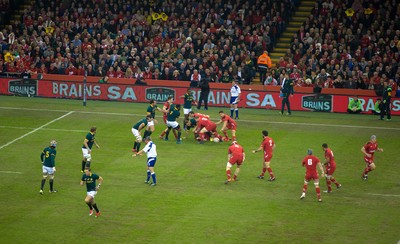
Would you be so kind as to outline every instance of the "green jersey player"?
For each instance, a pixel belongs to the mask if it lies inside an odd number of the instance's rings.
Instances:
[[[180,115],[180,104],[176,104],[178,105],[171,105],[170,110],[167,116],[167,122],[166,120],[167,130],[165,140],[168,140],[168,136],[171,129],[177,130],[178,132],[178,137],[176,142],[177,144],[181,144],[182,143],[181,138],[181,129],[179,124],[176,120]]]
[[[147,116],[146,118],[142,119],[139,121],[134,125],[133,124],[132,130],[131,130],[136,139],[134,145],[132,149],[132,152],[138,152],[140,149],[140,144],[142,141],[142,139],[140,131],[147,126],[148,123],[153,120],[151,116]]]
[[[41,194],[43,194],[43,190],[47,177],[51,178],[50,179],[49,182],[50,188],[49,192],[52,193],[58,192],[53,188],[54,174],[56,170],[55,166],[56,148],[57,143],[54,139],[50,142],[50,146],[45,148],[42,152],[40,156],[42,164],[42,169],[43,177],[41,181],[40,195]]]
[[[103,178],[100,176],[96,174],[92,173],[90,168],[85,168],[85,173],[82,175],[80,185],[82,186],[86,183],[87,193],[85,200],[85,203],[89,206],[90,212],[89,211],[89,216],[93,216],[93,209],[95,209],[96,213],[96,217],[100,216],[100,212],[94,199],[97,193],[97,192],[100,188],[102,181],[103,183]],[[96,180],[98,180],[98,184],[96,187]]]
[[[190,89],[191,88],[188,88],[186,93],[183,95],[179,97],[184,99],[183,111],[184,113],[184,128],[186,131],[186,125],[189,120],[189,114],[192,110],[192,105],[196,105],[197,107],[197,103],[194,99],[194,97]]]
[[[91,157],[91,151],[93,144],[98,148],[100,148],[100,147],[95,140],[95,135],[97,131],[97,129],[96,127],[92,127],[91,126],[90,131],[86,136],[83,143],[82,150],[83,155],[81,172],[83,173],[85,168],[86,167],[90,167]]]
[[[148,122],[146,131],[144,133],[143,138],[145,138],[153,133],[155,129],[154,124],[155,116],[155,112],[157,111],[165,113],[168,112],[158,107],[157,107],[156,103],[157,104],[156,100],[152,99],[151,99],[149,103],[149,105],[146,112],[146,116],[150,116],[153,120],[152,120],[149,122]]]

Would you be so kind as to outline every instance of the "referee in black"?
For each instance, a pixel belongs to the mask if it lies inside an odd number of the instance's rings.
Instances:
[[[382,100],[382,104],[380,116],[380,120],[384,120],[385,113],[387,115],[387,119],[388,121],[391,120],[391,114],[390,110],[391,104],[391,96],[392,90],[391,86],[389,86],[387,81],[384,81],[384,88]]]

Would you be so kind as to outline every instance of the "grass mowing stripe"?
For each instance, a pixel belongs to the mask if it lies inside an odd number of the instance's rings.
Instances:
[[[400,131],[400,128],[396,127],[387,127],[365,126],[351,125],[329,124],[308,123],[292,122],[285,122],[269,121],[267,122],[263,120],[239,120],[245,122],[261,123],[278,124],[287,125],[310,126],[335,127],[346,128],[372,129],[381,130],[391,130]],[[101,112],[79,111],[73,111],[71,112],[86,114],[110,115],[127,116],[141,116],[144,114],[139,114],[119,113]],[[40,111],[63,112],[68,112],[64,110],[58,110],[36,109],[26,108],[4,107],[0,107],[0,109],[23,110]]]
[[[39,129],[42,130],[51,131],[55,131],[72,132],[80,132],[78,133],[88,132],[85,130],[76,130],[60,129],[44,128]],[[17,129],[30,129],[32,130],[36,128],[27,127],[23,127],[7,126],[0,126],[0,128]]]
[[[11,174],[22,174],[22,172],[8,171],[0,171],[0,173]]]
[[[23,138],[41,129],[59,120],[73,113],[73,111],[71,111],[67,113],[45,124],[23,135],[1,146],[0,145],[0,150]]]
[[[383,194],[371,193],[367,193],[367,195],[379,196],[390,197],[400,197],[400,195],[387,194]]]

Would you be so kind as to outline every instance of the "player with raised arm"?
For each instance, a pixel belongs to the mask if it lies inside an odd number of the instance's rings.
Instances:
[[[242,146],[237,143],[237,141],[233,141],[231,145],[228,149],[228,161],[226,166],[226,170],[227,180],[225,181],[225,185],[232,181],[236,181],[238,175],[240,171],[240,168],[245,159],[245,152]],[[235,165],[237,165],[233,178],[231,176],[231,169],[233,165],[237,164]]]
[[[336,180],[333,176],[334,171],[335,173],[336,167],[336,163],[334,157],[333,151],[328,147],[327,143],[323,143],[322,146],[323,152],[324,150],[325,164],[324,162],[325,168],[325,174],[327,186],[328,189],[325,191],[324,192],[328,193],[332,192],[331,182],[332,183],[333,182],[336,186],[338,190],[341,186],[342,185],[338,182]]]
[[[306,195],[307,188],[309,181],[313,180],[314,182],[318,200],[320,202],[322,202],[320,190],[319,185],[319,177],[317,169],[317,167],[319,168],[321,172],[321,176],[324,177],[324,171],[322,165],[320,161],[316,156],[312,155],[313,151],[310,149],[308,149],[307,154],[307,156],[303,158],[302,165],[304,167],[306,167],[306,172],[304,180],[302,196],[301,194],[300,199],[304,199]]]
[[[45,148],[42,152],[40,156],[42,164],[42,173],[43,177],[41,181],[40,195],[41,193],[43,196],[43,190],[46,180],[48,177],[50,178],[49,183],[50,188],[49,191],[50,193],[54,193],[58,191],[53,189],[53,185],[54,179],[54,175],[56,170],[55,166],[56,150],[57,143],[54,139],[50,142],[50,146]]]
[[[85,183],[86,184],[87,192],[87,194],[85,198],[85,202],[88,206],[90,210],[89,215],[90,216],[94,215],[93,214],[93,209],[95,209],[96,213],[96,217],[100,217],[100,212],[94,199],[104,179],[100,176],[91,172],[91,169],[87,167],[84,172],[81,179],[80,184],[82,187]],[[98,184],[96,187],[96,180],[98,180]]]
[[[273,156],[273,152],[276,146],[272,138],[268,136],[268,132],[269,131],[266,130],[262,131],[263,139],[262,143],[258,149],[251,151],[255,153],[262,150],[264,151],[264,157],[262,173],[256,178],[263,179],[264,179],[264,176],[267,170],[268,170],[270,177],[267,181],[273,181],[276,179],[270,166],[270,163]]]
[[[164,141],[165,140],[168,141],[168,137],[171,130],[172,129],[173,131],[177,131],[177,138],[176,142],[177,144],[181,144],[182,143],[181,138],[181,128],[178,122],[177,123],[177,118],[179,118],[180,114],[180,104],[175,104],[177,105],[171,105],[170,110],[167,116],[167,122],[166,120],[167,130]]]
[[[143,136],[143,138],[145,138],[153,133],[155,129],[155,122],[156,124],[155,116],[155,112],[158,111],[163,113],[167,113],[168,111],[165,110],[158,107],[157,108],[157,104],[156,100],[152,99],[149,101],[149,105],[146,112],[146,116],[152,116],[150,117],[154,119],[153,120],[149,122]]]
[[[157,160],[157,156],[156,145],[151,141],[151,137],[147,137],[143,140],[145,140],[146,146],[140,151],[132,155],[133,157],[140,156],[141,156],[143,152],[145,152],[147,156],[147,177],[145,181],[146,184],[150,184],[152,186],[156,186],[157,182],[156,174],[154,170],[155,165]],[[150,178],[152,178],[152,182],[151,184]]]
[[[167,112],[164,112],[163,115],[163,120],[166,125],[167,121],[167,117],[170,110],[171,105],[173,105],[174,100],[173,96],[169,96],[167,100],[164,104],[163,106],[163,110]],[[164,137],[167,131],[167,129],[165,129],[162,133],[159,138],[162,139],[164,139]],[[174,135],[177,141],[178,138],[177,133],[174,129],[173,131]]]
[[[140,146],[142,141],[141,130],[146,127],[149,122],[154,119],[150,116],[145,116],[147,117],[140,120],[136,123],[133,126],[131,130],[133,135],[135,136],[135,140],[134,145],[132,149],[132,152],[137,152],[140,150]]]
[[[185,94],[179,97],[184,99],[183,109],[184,115],[184,130],[187,130],[186,125],[189,120],[189,114],[192,110],[192,105],[193,105],[197,106],[197,102],[195,100],[190,88],[188,88]]]
[[[368,180],[368,173],[371,171],[375,170],[376,166],[374,162],[374,155],[375,151],[379,152],[383,152],[383,149],[378,147],[378,145],[375,134],[374,136],[373,134],[370,139],[361,149],[361,151],[364,155],[364,160],[366,164],[366,166],[363,172],[362,177],[363,180]]]
[[[229,141],[230,139],[228,135],[227,134],[227,130],[231,130],[232,136],[232,140],[235,141],[236,139],[236,131],[237,125],[236,121],[222,111],[219,111],[220,119],[218,122],[216,122],[217,125],[221,123],[223,124],[223,125],[220,131],[224,134],[223,141]]]
[[[83,158],[82,162],[81,173],[83,173],[86,167],[89,167],[90,169],[91,157],[91,152],[93,144],[98,148],[101,148],[95,140],[95,136],[97,132],[97,128],[94,126],[90,128],[90,131],[86,136],[84,140],[82,148]]]

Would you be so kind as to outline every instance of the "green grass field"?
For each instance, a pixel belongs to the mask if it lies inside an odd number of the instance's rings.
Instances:
[[[160,140],[158,136],[164,128],[161,115],[157,114],[158,123],[153,138],[158,150],[156,169],[158,184],[155,188],[143,183],[146,175],[146,157],[131,158],[131,150],[134,136],[130,133],[132,125],[144,116],[147,104],[89,101],[87,107],[82,107],[82,101],[0,96],[0,243],[263,243],[397,243],[400,239],[400,207],[399,158],[400,119],[396,116],[390,121],[379,121],[375,116],[304,112],[293,112],[293,116],[280,116],[276,110],[241,109],[237,135],[246,152],[246,159],[239,176],[240,181],[224,185],[228,143],[209,142],[199,146],[191,134],[181,145]],[[332,148],[338,165],[335,175],[343,187],[330,194],[323,193],[323,202],[318,204],[313,184],[310,185],[305,200],[300,200],[305,169],[300,166],[308,148],[314,149],[314,154],[323,160],[323,152],[321,146],[325,141]],[[80,186],[81,148],[84,137],[92,125],[98,126],[96,139],[102,148],[93,150],[92,170],[105,178],[102,187],[95,198],[103,215],[98,218],[88,216],[88,208],[84,202],[86,189]],[[52,138],[57,140],[57,168],[55,184],[58,193],[49,194],[47,181],[44,196],[39,194],[41,175],[40,153]],[[250,152],[261,144],[263,129],[267,129],[277,145],[271,165],[277,178],[275,182],[256,179],[262,168],[262,153],[254,154]],[[369,181],[363,181],[360,176],[364,167],[363,156],[360,149],[373,133],[377,135],[379,145],[385,152],[375,154],[377,169],[369,174]],[[214,120],[218,119],[219,108],[211,108],[207,112]],[[326,182],[321,180],[321,189],[326,191]]]

